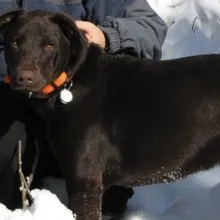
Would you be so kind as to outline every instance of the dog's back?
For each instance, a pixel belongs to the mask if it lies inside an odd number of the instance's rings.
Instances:
[[[149,182],[157,182],[174,180],[201,169],[207,169],[219,162],[220,152],[220,75],[219,71],[220,67],[220,55],[215,55],[211,56],[198,56],[176,60],[164,61],[151,61],[130,58],[114,59],[108,62],[103,71],[102,89],[92,99],[99,110],[101,114],[101,124],[102,128],[106,133],[111,143],[116,146],[120,156],[119,163],[120,169],[118,171],[123,178],[122,184],[134,181],[132,175],[141,177],[136,179],[138,184]],[[100,101],[95,101],[98,96]],[[85,106],[86,110],[90,106]],[[113,167],[118,167],[114,163]]]

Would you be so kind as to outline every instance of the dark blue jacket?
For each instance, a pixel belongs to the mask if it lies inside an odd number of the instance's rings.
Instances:
[[[146,0],[0,0],[0,13],[13,9],[21,7],[27,10],[41,9],[58,12],[66,12],[72,15],[74,19],[90,21],[99,26],[106,35],[109,42],[109,48],[108,52],[111,54],[128,54],[140,57],[146,57],[156,59],[161,59],[161,48],[166,34],[167,28],[163,21],[152,9],[149,5]],[[0,61],[0,79],[2,74],[4,64]],[[0,54],[0,58],[4,56]]]

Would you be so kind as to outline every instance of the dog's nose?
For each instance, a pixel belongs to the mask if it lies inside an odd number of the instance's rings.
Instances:
[[[34,84],[34,77],[35,79],[34,74],[32,71],[20,71],[18,75],[18,78],[17,79],[19,84],[21,85],[30,86],[30,85]]]

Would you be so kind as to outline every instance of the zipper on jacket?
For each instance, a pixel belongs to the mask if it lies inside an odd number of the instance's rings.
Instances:
[[[16,0],[17,7],[21,9],[22,7],[22,0]]]

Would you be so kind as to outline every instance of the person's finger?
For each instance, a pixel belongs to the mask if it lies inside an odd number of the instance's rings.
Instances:
[[[92,37],[87,33],[84,33],[85,36],[89,43],[90,42],[92,41]]]

